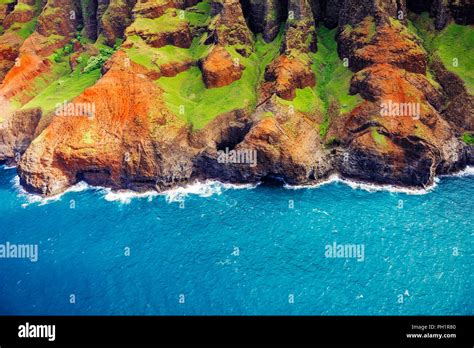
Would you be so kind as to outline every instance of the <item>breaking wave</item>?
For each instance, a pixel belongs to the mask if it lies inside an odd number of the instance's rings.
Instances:
[[[202,182],[194,182],[182,187],[174,188],[163,192],[159,192],[152,190],[141,193],[129,190],[114,190],[110,188],[93,186],[81,181],[77,185],[72,186],[62,193],[51,197],[44,197],[40,195],[27,192],[20,184],[20,180],[17,174],[12,181],[13,186],[17,191],[19,197],[23,197],[26,202],[22,205],[36,204],[43,205],[60,200],[67,193],[91,190],[99,192],[106,201],[113,202],[118,202],[122,204],[129,204],[135,199],[147,199],[151,201],[155,197],[163,195],[168,203],[181,202],[191,195],[195,195],[203,198],[215,195],[219,195],[228,190],[237,189],[255,189],[260,184],[237,184],[223,183],[216,180],[209,180]],[[385,191],[393,193],[402,193],[412,195],[422,195],[427,194],[435,189],[439,181],[447,177],[452,177],[469,176],[474,175],[474,167],[470,166],[460,172],[447,175],[442,175],[436,178],[431,186],[423,189],[419,189],[409,188],[391,185],[380,185],[355,181],[342,178],[338,174],[333,174],[325,180],[313,185],[285,185],[284,188],[290,190],[311,189],[315,189],[321,186],[333,183],[342,183],[354,189],[364,190],[368,192],[372,192]],[[5,166],[2,167],[5,169],[12,169]]]

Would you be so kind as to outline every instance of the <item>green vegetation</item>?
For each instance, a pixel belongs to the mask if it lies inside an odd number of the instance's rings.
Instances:
[[[57,63],[61,62],[66,56],[70,55],[73,51],[73,45],[71,44],[67,44],[62,48],[54,52],[52,56],[52,59]]]
[[[466,132],[462,135],[462,137],[461,139],[466,143],[470,145],[474,145],[474,135]]]
[[[332,136],[327,140],[326,145],[326,147],[330,147],[337,144],[339,141],[336,136]]]
[[[325,138],[329,130],[330,122],[330,117],[328,113],[325,113],[324,116],[322,123],[320,125],[319,129],[319,133],[321,138]]]
[[[376,33],[376,25],[374,17],[370,16],[366,16],[363,20],[355,29],[351,24],[347,24],[344,26],[343,35],[348,35],[352,33],[353,32],[355,32],[359,34],[364,37],[364,42],[368,43],[373,39]],[[390,21],[393,18],[389,18]]]
[[[276,39],[270,43],[265,43],[261,35],[257,36],[254,52],[247,58],[238,53],[239,47],[228,47],[228,52],[241,63],[245,66],[242,78],[228,86],[219,88],[207,89],[202,80],[202,74],[196,66],[173,77],[162,77],[156,82],[165,92],[164,97],[168,107],[177,115],[193,125],[194,129],[199,129],[220,114],[241,108],[254,107],[256,102],[258,85],[262,81],[266,66],[278,56],[283,34],[283,27]],[[295,109],[305,113],[311,113],[317,110],[326,116],[320,127],[321,137],[325,136],[329,127],[329,113],[331,105],[337,105],[341,112],[345,113],[353,109],[362,99],[358,96],[352,96],[348,95],[351,72],[338,57],[335,36],[336,30],[321,28],[318,33],[319,41],[318,52],[299,59],[313,61],[312,67],[317,79],[317,86],[312,88],[297,89],[295,100],[287,101],[279,98],[279,102],[284,105],[292,105]],[[172,46],[167,46],[156,49],[149,47],[139,36],[133,36],[128,38],[134,42],[134,46],[126,51],[132,60],[150,69],[159,71],[160,65],[180,61],[196,61],[208,54],[210,47],[203,44],[205,37],[195,39],[190,49],[185,49]]]
[[[92,57],[85,53],[76,58],[77,65],[73,71],[71,70],[70,63],[71,56],[76,40],[81,40],[80,34],[76,38],[62,48],[54,52],[49,58],[51,65],[51,71],[40,75],[34,79],[32,86],[22,93],[29,97],[30,101],[24,105],[20,104],[17,100],[13,99],[15,109],[26,109],[38,107],[41,108],[45,116],[50,117],[57,105],[69,101],[83,93],[85,89],[93,85],[101,77],[101,73],[100,69],[105,61],[114,53],[116,48],[122,43],[118,41],[114,49],[110,47],[102,45],[96,45],[99,49],[100,54]],[[48,39],[55,40],[59,38],[53,35]]]
[[[140,31],[151,33],[156,33],[171,32],[175,31],[179,28],[188,25],[191,27],[203,26],[209,24],[210,20],[210,5],[207,1],[197,4],[196,6],[186,10],[169,9],[161,16],[153,19],[141,17],[136,18],[130,28],[131,30]]]
[[[67,62],[62,62],[58,63],[50,58],[53,63],[53,80],[49,77],[40,77],[35,80],[36,90],[42,91],[21,108],[25,109],[36,107],[41,107],[44,113],[55,110],[56,105],[70,100],[79,95],[87,88],[93,85],[100,77],[100,68],[86,72],[81,71],[86,67],[88,60],[87,54],[83,54],[78,61],[79,63],[72,73]]]
[[[34,19],[26,23],[15,23],[7,30],[10,31],[15,31],[18,35],[24,39],[28,38],[34,31],[36,27],[37,22],[37,18],[34,18]]]
[[[225,47],[230,55],[245,67],[240,79],[227,86],[207,89],[203,81],[200,69],[195,66],[173,77],[162,77],[155,82],[164,90],[164,100],[169,109],[180,118],[190,123],[194,129],[200,129],[217,116],[238,109],[255,109],[258,95],[257,91],[264,76],[265,68],[279,55],[283,36],[284,24],[274,42],[266,43],[261,35],[257,35],[254,48],[244,46],[231,46]],[[350,111],[361,101],[361,97],[348,95],[351,72],[338,57],[335,37],[336,29],[330,30],[325,27],[318,29],[318,51],[314,54],[297,55],[293,57],[312,64],[312,69],[316,77],[316,86],[297,90],[293,101],[279,100],[282,105],[292,105],[295,109],[308,114],[319,112],[325,116],[319,128],[321,137],[326,137],[330,123],[330,117]],[[75,39],[49,57],[52,64],[52,71],[35,78],[33,87],[24,92],[32,99],[21,108],[41,107],[45,113],[52,111],[58,103],[71,100],[97,81],[100,77],[100,69],[120,45],[120,40],[113,48],[103,45],[104,37],[99,37],[95,45],[99,48],[99,54],[94,56],[83,54],[77,59],[78,66],[72,71],[68,63],[74,50],[74,42],[88,43],[79,30]],[[125,49],[131,60],[151,70],[159,71],[162,65],[178,62],[196,62],[205,57],[214,46],[204,44],[209,34],[205,33],[200,37],[194,39],[189,49],[169,45],[159,48],[150,47],[138,34],[126,38],[134,44]],[[210,25],[210,2],[206,0],[186,10],[169,9],[163,16],[154,19],[144,18],[136,18],[129,30],[157,33],[175,30],[181,26],[189,24],[192,28]],[[37,17],[28,23],[16,23],[8,30],[15,30],[20,35],[25,38],[32,33],[36,25]],[[368,23],[370,36],[375,34],[375,27],[373,23]],[[89,0],[81,0],[81,7],[86,8]],[[263,113],[262,118],[275,116],[271,113]],[[247,57],[239,53],[245,51],[252,53]],[[13,0],[0,0],[5,3]],[[120,7],[121,0],[115,4]],[[84,142],[92,140],[88,138]]]
[[[382,146],[382,147],[386,147],[387,145],[387,140],[385,136],[377,131],[377,128],[373,127],[371,129],[371,134],[376,144]]]
[[[30,11],[34,13],[34,18],[28,22],[24,23],[14,23],[8,28],[7,32],[16,32],[21,38],[25,39],[31,35],[35,30],[39,13],[41,10],[41,0],[36,0],[34,5],[28,5],[24,3],[17,3],[14,9],[14,12],[23,12]],[[0,0],[0,4],[8,4],[13,3],[13,0]],[[0,31],[1,32],[3,31],[3,27]]]
[[[54,110],[56,105],[70,100],[79,95],[87,88],[93,85],[101,76],[100,69],[105,61],[115,52],[112,48],[105,46],[99,47],[100,55],[91,57],[84,53],[76,59],[77,63],[76,68],[72,72],[69,64],[70,56],[73,51],[73,44],[76,38],[62,48],[55,51],[49,58],[52,65],[52,72],[41,75],[34,80],[33,88],[24,93],[30,96],[31,100],[20,108],[24,109],[40,107],[45,114]]]
[[[245,66],[241,79],[227,86],[217,88],[207,89],[203,81],[201,71],[196,66],[173,77],[162,77],[156,82],[165,91],[164,98],[167,105],[175,114],[184,119],[192,125],[194,129],[200,129],[217,116],[237,109],[252,108],[256,107],[257,93],[257,88],[263,76],[265,67],[277,56],[281,43],[283,31],[278,36],[272,43],[265,43],[260,34],[257,38],[255,51],[248,58],[241,55],[237,52],[238,47],[227,47],[228,51],[233,58],[237,58],[241,64]],[[190,49],[190,53],[193,58],[204,53],[202,46],[196,44],[195,49]]]
[[[350,80],[353,74],[348,68],[344,66],[343,62],[339,57],[337,51],[337,42],[335,39],[336,29],[329,30],[325,27],[321,27],[318,32],[318,51],[314,57],[313,70],[315,71],[317,79],[317,92],[324,104],[324,110],[327,112],[331,99],[336,99],[341,107],[341,112],[344,113],[351,111],[356,106],[363,100],[358,95],[354,96],[349,95]]]
[[[363,100],[358,95],[352,96],[348,94],[352,72],[344,65],[337,52],[337,43],[335,39],[336,29],[330,30],[322,26],[318,30],[318,51],[309,58],[313,61],[312,68],[316,76],[316,86],[313,88],[308,87],[304,89],[300,89],[296,91],[296,98],[292,101],[286,101],[280,98],[280,102],[285,105],[293,105],[296,110],[307,113],[317,110],[325,116],[320,126],[320,136],[324,139],[329,128],[330,120],[330,106],[335,103],[340,106],[340,112],[345,113],[350,111]]]
[[[203,44],[207,36],[203,35],[200,39],[195,37],[189,49],[169,45],[159,48],[150,47],[139,35],[129,35],[128,40],[133,42],[133,47],[126,49],[126,51],[131,60],[138,64],[142,65],[151,70],[159,71],[161,65],[174,62],[195,61],[206,56],[209,51],[209,47]],[[137,18],[130,28],[134,29],[138,29],[154,33],[159,32],[172,31],[176,30],[179,26],[188,23],[191,27],[202,26],[208,24],[210,20],[210,5],[208,0],[196,4],[196,6],[183,10],[170,9],[161,17],[153,19],[141,18]]]
[[[429,13],[423,13],[420,15],[413,15],[409,28],[415,31],[421,39],[424,46],[430,54],[430,56],[438,56],[448,70],[457,74],[465,83],[469,93],[474,94],[474,61],[472,58],[474,54],[474,27],[467,25],[466,26],[451,23],[441,31],[436,31],[434,27],[433,19],[429,18]]]
[[[209,47],[205,46],[200,38],[195,38],[192,43],[191,47],[189,49],[181,48],[175,46],[169,45],[159,48],[153,48],[146,44],[146,42],[136,35],[128,38],[130,40],[134,43],[133,47],[126,49],[126,51],[131,60],[151,70],[160,71],[160,66],[166,64],[174,62],[195,61],[207,55]]]
[[[22,2],[18,2],[15,7],[14,10],[14,11],[18,12],[23,11],[28,11],[33,9],[33,7],[32,6]]]
[[[316,88],[307,87],[303,89],[296,89],[296,97],[292,100],[287,100],[280,98],[277,99],[282,105],[293,106],[295,110],[305,113],[311,113],[317,110],[324,112],[322,107],[323,103],[317,93]]]
[[[278,56],[280,48],[282,43],[284,31],[284,27],[283,24],[280,28],[280,31],[276,38],[270,43],[266,43],[263,39],[262,34],[258,35],[255,44],[255,52],[254,61],[256,61],[258,65],[258,74],[257,79],[262,80],[264,76],[266,66],[267,66]]]
[[[275,116],[273,112],[267,111],[265,112],[264,112],[260,115],[260,119],[270,118]]]
[[[85,144],[89,144],[89,145],[94,143],[94,140],[92,138],[91,131],[88,131],[83,134],[83,139],[82,139]]]
[[[96,56],[89,57],[89,58],[86,65],[83,70],[83,73],[87,73],[92,72],[92,71],[101,69],[104,63],[112,56],[115,51],[114,49],[107,47],[101,47],[99,50],[100,54]]]
[[[169,32],[175,31],[178,27],[183,25],[186,22],[178,17],[180,16],[175,13],[175,9],[171,11],[168,11],[163,15],[157,18],[152,19],[148,18],[144,18],[140,17],[135,20],[131,27],[133,29],[137,30],[141,30],[152,33]],[[173,12],[176,15],[171,15]]]
[[[211,8],[209,0],[206,0],[199,3],[194,7],[190,10],[184,11],[184,16],[186,20],[188,20],[189,24],[191,27],[207,25],[210,21],[210,12]]]
[[[247,58],[238,53],[242,49],[251,50],[247,47],[228,46],[227,49],[230,55],[245,67],[241,79],[227,86],[209,89],[205,87],[200,69],[193,67],[173,77],[162,77],[156,82],[164,91],[164,99],[169,109],[179,117],[190,123],[194,129],[199,129],[220,114],[238,109],[255,108],[257,99],[257,88],[263,76],[265,68],[277,55],[281,44],[283,30],[280,34],[272,43],[266,44],[260,34],[257,39],[254,52]],[[196,62],[208,55],[213,46],[204,44],[207,37],[206,33],[200,37],[194,39],[189,49],[181,48],[169,45],[159,48],[152,48],[137,35],[129,36],[128,40],[133,41],[133,47],[125,49],[131,60],[152,70],[159,71],[162,65],[177,62]],[[169,10],[166,14],[159,18],[151,20],[140,18],[136,20],[132,27],[150,31],[163,31],[175,29],[184,22],[188,22],[191,27],[210,24],[210,6],[209,1],[202,1],[195,6],[184,11],[178,10]],[[171,16],[172,12],[176,12],[176,16]]]
[[[231,46],[226,48],[232,57],[245,67],[240,79],[227,86],[209,89],[205,87],[200,69],[193,67],[173,77],[162,77],[155,82],[164,90],[164,99],[169,109],[179,117],[190,123],[194,129],[200,129],[217,116],[223,113],[238,109],[255,107],[257,100],[257,90],[263,78],[266,67],[278,56],[283,38],[284,24],[274,42],[267,43],[257,34],[253,51],[248,47]],[[289,101],[278,98],[279,102],[284,105],[292,106],[297,110],[308,114],[318,111],[326,116],[320,127],[322,138],[326,135],[330,123],[329,114],[340,111],[344,113],[353,109],[362,99],[358,96],[348,96],[349,85],[352,74],[350,70],[344,66],[338,56],[335,38],[336,30],[321,28],[318,32],[319,41],[317,54],[299,54],[296,58],[311,64],[317,80],[316,86],[297,90],[295,100]],[[181,48],[170,45],[159,48],[150,47],[138,34],[128,36],[127,40],[133,43],[126,51],[131,60],[151,70],[160,71],[161,65],[180,62],[197,62],[208,54],[212,47],[204,44],[207,37],[207,32],[200,37],[194,39],[189,49]],[[131,27],[131,31],[148,31],[154,33],[175,30],[185,22],[194,27],[210,25],[210,2],[206,0],[184,11],[172,9],[167,11],[163,16],[155,19],[137,18]],[[248,57],[242,56],[239,52],[251,52]],[[371,34],[376,32],[373,24],[370,29]]]
[[[367,21],[368,29],[369,34],[367,40],[370,42],[372,40],[376,33],[376,26],[375,19],[372,17],[370,16],[365,19]]]

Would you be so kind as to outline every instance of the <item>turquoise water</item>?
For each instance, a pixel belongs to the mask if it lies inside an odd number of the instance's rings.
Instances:
[[[0,259],[0,314],[92,315],[103,314],[229,315],[281,314],[352,315],[470,315],[474,314],[473,259],[474,215],[474,176],[443,177],[435,189],[425,195],[412,195],[382,191],[371,192],[336,182],[311,189],[290,189],[260,186],[252,189],[230,189],[216,185],[200,186],[201,194],[154,196],[119,201],[116,196],[99,188],[67,193],[58,200],[34,203],[14,186],[15,169],[0,170],[0,243],[39,244],[39,258],[37,262],[24,259]],[[334,243],[364,245],[364,261],[353,258],[326,258],[325,247]]]

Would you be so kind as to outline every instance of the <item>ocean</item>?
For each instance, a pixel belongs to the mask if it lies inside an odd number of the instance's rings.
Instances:
[[[37,259],[0,254],[0,315],[474,315],[474,179],[472,168],[462,175],[440,178],[434,187],[425,192],[406,192],[392,188],[377,189],[369,185],[357,185],[337,180],[315,187],[286,188],[260,185],[239,187],[211,182],[196,184],[164,194],[134,194],[130,192],[115,193],[103,188],[93,188],[81,183],[59,197],[46,200],[23,192],[19,186],[15,169],[0,168],[0,245],[6,250],[14,246],[28,245],[37,247]]]

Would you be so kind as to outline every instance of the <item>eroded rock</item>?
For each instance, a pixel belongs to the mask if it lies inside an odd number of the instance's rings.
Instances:
[[[244,67],[239,61],[234,61],[225,48],[218,46],[216,46],[204,60],[202,66],[203,79],[207,88],[213,88],[226,86],[241,78]]]

